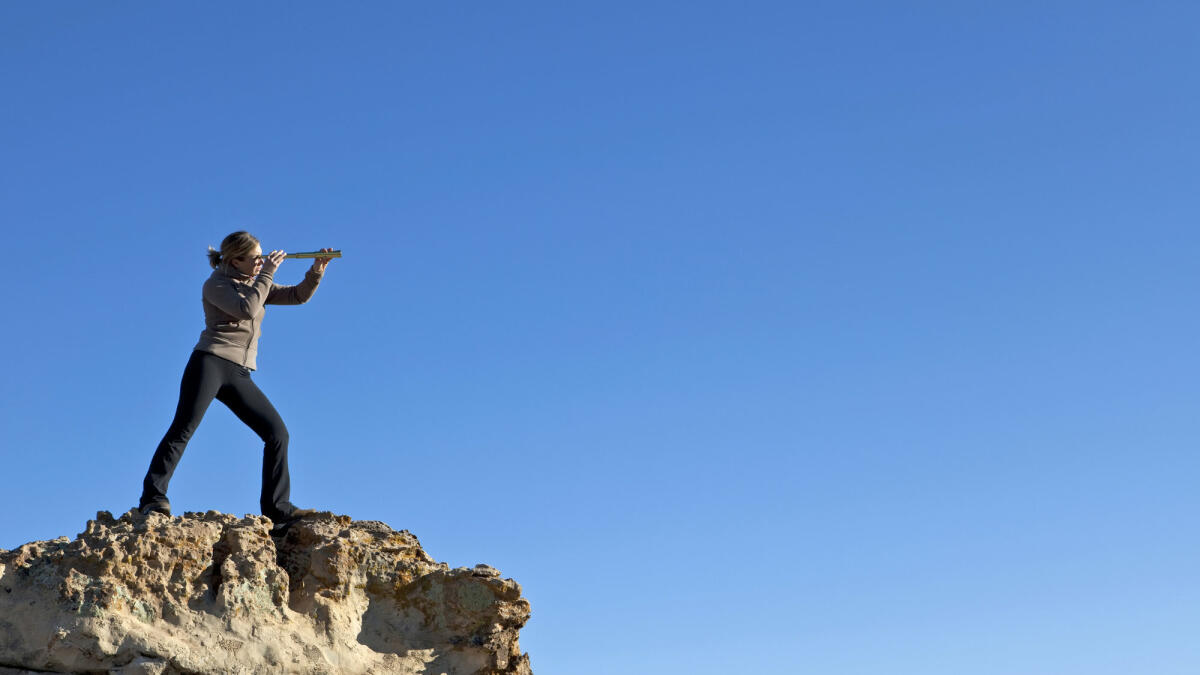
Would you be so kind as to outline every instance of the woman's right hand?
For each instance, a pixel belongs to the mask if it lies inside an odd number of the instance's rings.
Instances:
[[[263,271],[273,274],[276,270],[278,266],[286,257],[286,253],[280,250],[274,250],[265,256],[264,255]]]

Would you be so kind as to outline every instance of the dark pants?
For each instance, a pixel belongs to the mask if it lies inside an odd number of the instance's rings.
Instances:
[[[264,441],[264,450],[260,504],[263,514],[273,518],[289,512],[294,508],[290,503],[290,481],[287,462],[288,432],[280,416],[267,398],[251,379],[249,369],[209,353],[194,351],[184,370],[177,409],[172,423],[155,451],[145,478],[139,506],[167,501],[166,494],[169,482],[188,442],[214,398],[223,403]]]

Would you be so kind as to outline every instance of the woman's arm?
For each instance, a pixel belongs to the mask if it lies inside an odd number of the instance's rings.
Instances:
[[[251,285],[238,284],[227,278],[223,279],[213,278],[203,285],[203,298],[225,313],[238,319],[246,320],[251,319],[260,312],[272,286],[272,274],[264,269]]]
[[[287,286],[272,284],[266,300],[266,304],[293,305],[302,304],[308,301],[314,294],[323,276],[325,268],[332,258],[316,258],[312,266],[306,273],[305,278],[299,285]],[[329,251],[333,249],[326,248],[320,250]]]
[[[266,298],[266,304],[289,305],[296,305],[305,303],[313,296],[322,278],[323,274],[317,272],[313,269],[309,269],[305,274],[305,278],[300,284],[288,286],[272,284]]]

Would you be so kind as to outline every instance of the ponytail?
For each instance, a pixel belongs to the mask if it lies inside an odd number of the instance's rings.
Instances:
[[[260,244],[259,240],[249,233],[244,231],[238,231],[227,236],[222,242],[220,252],[209,245],[207,254],[210,266],[215,269],[221,264],[226,263],[229,259],[249,255]]]

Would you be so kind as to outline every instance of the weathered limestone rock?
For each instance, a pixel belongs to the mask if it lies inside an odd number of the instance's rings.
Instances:
[[[236,517],[212,511],[172,518],[129,512],[117,519],[102,511],[76,539],[34,542],[0,554],[0,675],[34,672],[72,672],[165,675],[204,673],[388,673],[435,675],[531,675],[528,656],[520,653],[517,634],[531,614],[518,584],[487,565],[453,569],[428,557],[413,534],[380,523],[323,513],[299,521],[281,538],[270,537],[271,521],[261,516]]]

